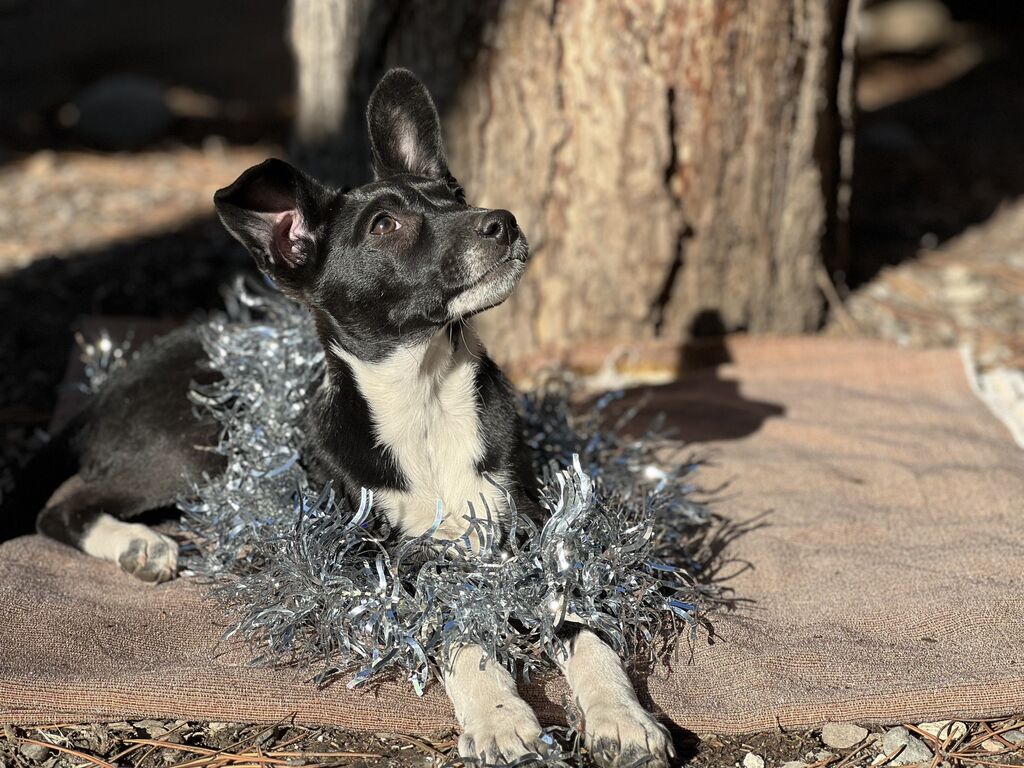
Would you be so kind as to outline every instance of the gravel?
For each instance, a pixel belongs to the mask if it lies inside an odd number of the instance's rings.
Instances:
[[[112,761],[123,768],[170,768],[194,756],[189,747],[236,752],[223,768],[246,762],[258,749],[290,751],[297,756],[304,752],[340,751],[378,755],[346,764],[366,768],[438,768],[453,754],[458,740],[455,733],[420,734],[416,740],[394,734],[357,733],[329,727],[309,728],[283,723],[273,727],[221,722],[200,723],[177,720],[145,719],[139,721],[27,728],[0,725],[0,768],[25,768],[30,765],[46,768],[80,768],[87,763],[80,757],[26,744],[26,739],[52,742],[107,761],[122,751],[136,747],[128,756]],[[711,735],[676,734],[676,747],[685,768],[721,768],[727,766],[754,768],[864,768],[870,763],[878,765],[908,737],[917,743],[919,758],[928,767],[933,757],[924,744],[928,737],[917,739],[905,728],[894,728],[886,732],[872,732],[858,745],[861,751],[830,752],[820,748],[821,730],[775,730],[757,734]],[[968,759],[939,754],[939,768],[967,768],[980,765],[978,760],[1007,765],[1021,765],[1024,747],[1015,752],[1004,743],[996,753],[982,749],[980,742],[998,732],[1010,743],[1024,743],[1024,722],[1020,717],[1000,721],[964,723],[968,734],[954,751]],[[152,751],[125,740],[156,737],[166,745]],[[905,749],[891,765],[908,765],[916,754]],[[584,760],[571,763],[578,768],[593,768],[593,764]],[[308,764],[316,761],[294,758],[292,764]],[[883,735],[893,749],[883,749]]]

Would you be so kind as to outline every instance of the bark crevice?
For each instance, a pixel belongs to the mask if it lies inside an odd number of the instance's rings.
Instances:
[[[684,220],[683,201],[678,189],[679,151],[676,135],[678,127],[676,113],[677,106],[676,88],[670,84],[665,90],[666,112],[666,134],[668,142],[668,160],[665,166],[663,177],[664,188],[672,203],[679,221],[676,225],[678,233],[676,237],[671,259],[666,270],[660,287],[651,305],[650,312],[650,320],[655,338],[662,336],[665,325],[666,308],[672,301],[678,278],[685,264],[685,245],[687,238],[693,235],[692,227]]]

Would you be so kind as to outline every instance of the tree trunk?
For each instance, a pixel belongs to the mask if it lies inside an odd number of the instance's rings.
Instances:
[[[836,127],[835,94],[846,0],[700,0],[609,2],[602,0],[521,0],[439,3],[420,1],[382,4],[376,12],[376,56],[362,55],[357,65],[347,121],[358,120],[370,84],[386,66],[403,65],[417,71],[436,95],[446,128],[451,167],[476,205],[511,209],[532,242],[533,262],[523,283],[506,305],[481,317],[481,326],[496,356],[507,362],[566,354],[584,347],[610,348],[662,338],[672,345],[697,334],[728,329],[788,333],[812,330],[821,322],[822,302],[816,283],[833,222],[839,137]]]

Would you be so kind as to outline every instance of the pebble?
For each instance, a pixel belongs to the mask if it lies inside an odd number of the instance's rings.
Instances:
[[[921,730],[934,736],[941,741],[945,741],[949,737],[954,741],[958,741],[967,735],[968,730],[966,724],[960,721],[944,720],[938,721],[922,723],[918,726]]]
[[[788,761],[782,764],[781,768],[807,768],[808,763],[801,761],[797,760],[795,761]]]
[[[836,749],[845,749],[855,746],[864,740],[868,734],[867,729],[852,723],[828,723],[821,730],[821,740],[825,745]]]
[[[986,751],[992,753],[1003,751],[1005,745],[994,739],[987,739],[981,743],[981,747]]]
[[[1015,745],[1024,744],[1024,731],[1015,728],[1014,730],[1008,731],[1002,734],[1003,738]]]
[[[885,756],[891,755],[902,747],[904,748],[887,764],[893,766],[909,765],[929,761],[934,757],[931,751],[919,738],[913,736],[904,726],[898,726],[887,731],[882,740],[882,749]]]
[[[765,768],[765,762],[763,757],[749,751],[744,757],[742,761],[743,768]]]
[[[146,732],[152,738],[158,738],[167,734],[169,729],[163,722],[155,720],[148,719],[135,722],[135,727]]]
[[[134,150],[163,136],[172,124],[173,116],[165,101],[163,89],[159,82],[151,78],[129,74],[108,75],[83,90],[57,116],[80,140],[103,149],[114,150]]]
[[[35,744],[24,744],[19,747],[19,752],[31,763],[41,763],[46,759],[50,752],[50,748]]]

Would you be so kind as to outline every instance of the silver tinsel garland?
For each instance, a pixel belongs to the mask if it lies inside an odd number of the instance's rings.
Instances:
[[[482,546],[471,550],[468,537],[440,555],[424,539],[395,537],[373,507],[372,493],[363,489],[358,509],[352,509],[332,487],[313,488],[300,462],[301,416],[308,391],[322,373],[324,354],[306,312],[279,295],[247,292],[240,287],[233,293],[234,311],[203,326],[204,347],[223,380],[192,393],[198,407],[209,410],[224,428],[218,450],[228,461],[224,475],[205,479],[181,504],[187,534],[196,547],[184,550],[187,571],[210,579],[213,593],[235,618],[226,636],[239,635],[255,649],[254,663],[312,665],[318,684],[346,675],[352,688],[386,673],[400,673],[421,693],[453,645],[478,643],[491,659],[526,677],[549,666],[560,644],[556,632],[569,614],[598,632],[627,660],[671,643],[706,603],[712,592],[694,581],[687,553],[710,515],[691,498],[694,462],[660,459],[668,444],[653,431],[637,441],[621,437],[621,424],[602,429],[604,410],[617,395],[604,396],[582,418],[571,415],[568,384],[560,378],[521,400],[522,412],[549,516],[541,527],[512,516],[522,535],[504,535],[498,548],[488,516],[467,516],[467,531],[474,529]]]

